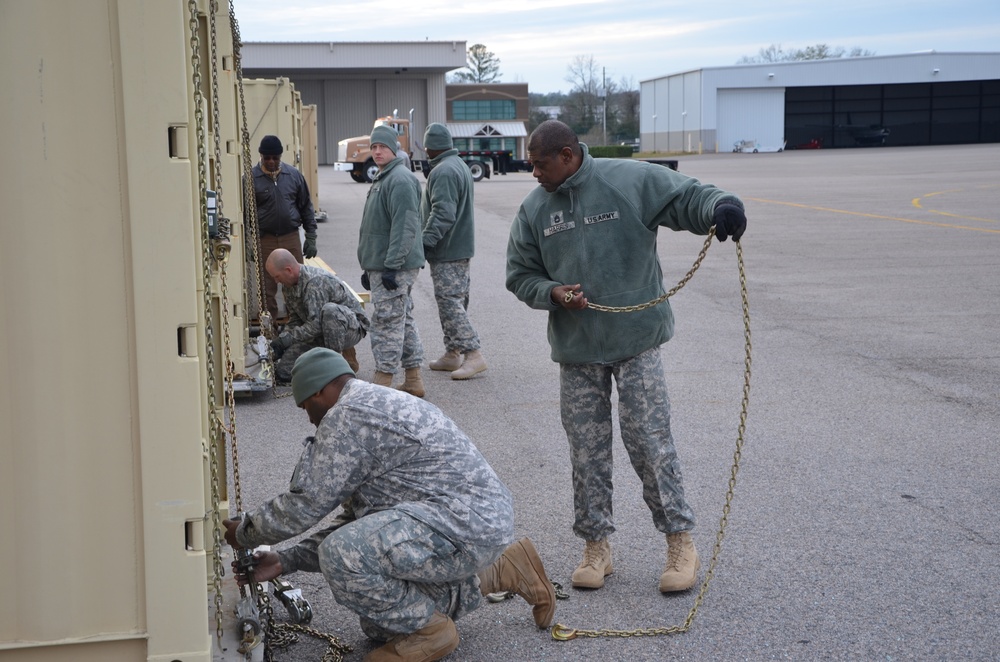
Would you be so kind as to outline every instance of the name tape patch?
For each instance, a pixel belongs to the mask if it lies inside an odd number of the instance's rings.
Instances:
[[[588,225],[606,221],[619,219],[619,211],[611,211],[585,217],[583,222]]]

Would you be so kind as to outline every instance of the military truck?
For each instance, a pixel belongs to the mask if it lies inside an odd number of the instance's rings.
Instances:
[[[342,140],[338,142],[338,160],[334,165],[335,170],[349,172],[353,180],[360,183],[370,183],[378,172],[378,168],[371,156],[370,143],[370,134]],[[490,177],[495,165],[507,172],[530,171],[527,161],[513,159],[509,150],[460,150],[459,155],[468,165],[475,182]],[[409,156],[412,170],[421,170],[426,178],[429,173],[429,165],[427,159],[414,159],[414,145],[423,151],[418,139],[411,139],[411,128],[413,121],[413,108],[409,112],[409,118],[400,118],[396,109],[393,114],[377,118],[372,126],[387,125],[394,129],[399,135],[400,146]]]

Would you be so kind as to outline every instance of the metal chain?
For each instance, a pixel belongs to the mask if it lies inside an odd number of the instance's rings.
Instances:
[[[232,341],[229,308],[229,300],[227,270],[231,244],[228,235],[223,239],[220,233],[220,239],[214,243],[214,257],[219,267],[220,287],[220,306],[223,328],[223,346],[225,354],[225,400],[229,421],[228,428],[225,421],[220,419],[217,423],[229,433],[233,469],[234,503],[237,514],[242,512],[242,501],[237,436],[237,425],[234,382],[235,378],[235,368],[232,358]],[[219,97],[218,71],[220,65],[217,53],[217,40],[216,15],[218,11],[218,0],[210,0],[209,6],[210,46],[212,65],[210,69],[211,73],[215,169],[215,183],[217,195],[217,207],[219,218],[223,218],[224,203],[222,169],[220,104]]]
[[[684,287],[698,269],[706,255],[715,234],[714,225],[710,230],[701,250],[691,268],[675,287],[659,297],[646,303],[629,306],[606,306],[589,302],[587,307],[602,312],[622,313],[642,311],[660,304],[675,294]],[[568,293],[567,300],[571,300],[572,293]]]
[[[259,234],[256,219],[257,215],[252,173],[251,157],[241,59],[241,37],[233,3],[229,1],[230,18],[235,70],[240,110],[240,124],[244,212],[244,242],[250,242],[254,265],[252,278],[259,302],[259,317],[262,332],[268,339],[274,333],[266,311],[262,280],[259,271],[260,261]],[[321,662],[342,662],[344,655],[352,651],[351,647],[340,643],[337,637],[304,625],[288,623],[276,624],[274,620],[273,605],[266,591],[258,584],[258,597],[260,612],[265,615],[264,657],[267,662],[273,661],[273,651],[277,648],[286,648],[297,641],[296,631],[328,642],[328,648]],[[237,512],[242,512],[238,451],[235,421],[235,402],[232,389],[232,364],[229,360],[229,343],[226,344],[231,418],[232,453],[234,480],[234,496]],[[224,319],[228,325],[227,283],[223,269],[222,276]],[[221,160],[217,129],[216,136],[216,153],[217,163]],[[213,10],[213,43],[214,39],[214,14]],[[212,90],[217,94],[217,87]]]
[[[291,623],[275,623],[273,613],[273,604],[263,587],[258,583],[258,593],[262,607],[261,612],[265,615],[264,658],[265,662],[274,662],[274,649],[285,649],[297,642],[299,632],[327,642],[328,646],[327,650],[321,659],[321,662],[342,662],[345,654],[352,652],[352,647],[341,643],[337,637],[306,625]]]
[[[579,637],[595,638],[604,637],[618,637],[625,638],[643,636],[658,636],[684,633],[689,630],[706,595],[717,565],[730,514],[741,461],[749,400],[751,372],[751,357],[752,349],[750,319],[745,270],[741,244],[737,240],[736,247],[741,294],[745,343],[744,380],[737,437],[729,481],[712,555],[698,594],[687,616],[681,625],[656,628],[642,628],[630,630],[614,630],[610,629],[592,630],[575,629],[556,623],[552,629],[552,638],[561,641],[566,641]],[[703,250],[694,268],[689,272],[688,277],[697,269],[697,265],[705,255]]]
[[[208,231],[208,216],[207,201],[208,179],[206,167],[204,100],[202,92],[201,62],[198,11],[197,0],[188,0],[192,77],[196,133],[199,192],[199,208],[202,254],[203,301],[205,321],[205,357],[209,419],[209,449],[212,502],[209,509],[213,527],[213,582],[216,628],[216,637],[221,640],[223,633],[223,614],[222,579],[224,572],[222,557],[222,525],[218,505],[221,499],[220,474],[218,452],[223,430],[219,427],[216,411],[214,364],[214,335],[211,282],[211,255]]]
[[[241,37],[234,7],[230,2],[230,21],[233,38],[234,62],[240,109],[241,120],[240,124],[242,155],[244,208],[244,242],[250,246],[255,267],[252,271],[252,289],[256,294],[258,305],[258,315],[261,333],[269,340],[274,337],[274,323],[265,307],[263,280],[261,276],[261,255],[255,193],[253,183],[250,142],[243,81],[241,46]],[[278,393],[276,381],[272,378],[272,393],[275,398],[289,397],[292,393]]]

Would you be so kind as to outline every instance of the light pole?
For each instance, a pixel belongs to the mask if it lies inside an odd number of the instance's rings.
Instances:
[[[655,113],[652,115],[653,129],[653,135],[652,148],[653,146],[652,152],[655,153],[656,151],[656,122],[657,116]]]

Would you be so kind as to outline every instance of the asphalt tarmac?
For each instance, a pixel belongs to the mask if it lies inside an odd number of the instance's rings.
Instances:
[[[735,493],[711,582],[686,634],[557,640],[534,626],[529,606],[519,598],[485,606],[458,622],[461,645],[448,661],[621,660],[1000,660],[1000,465],[997,461],[1000,401],[1000,145],[975,145],[680,156],[680,171],[733,192],[746,202],[750,226],[742,240],[751,329],[752,363],[748,415]],[[559,418],[557,366],[549,359],[545,314],[522,305],[504,286],[506,235],[520,201],[536,185],[528,173],[517,173],[476,183],[477,243],[470,308],[490,369],[467,383],[424,369],[427,396],[468,433],[515,495],[516,535],[533,539],[552,579],[565,585],[570,598],[559,601],[555,621],[571,628],[627,630],[669,628],[686,622],[698,590],[666,597],[656,590],[666,547],[641,499],[640,487],[616,432],[614,573],[598,592],[568,588],[583,545],[574,535],[567,443]],[[714,243],[692,281],[671,299],[677,319],[676,336],[663,347],[676,439],[689,500],[700,520],[694,536],[706,570],[717,538],[738,439],[744,378],[744,328],[736,251],[732,242]],[[242,503],[247,510],[286,488],[310,424],[292,400],[263,393],[238,400],[237,415]],[[361,212],[368,187],[329,167],[320,168],[320,200],[330,219],[319,227],[319,255],[356,288],[360,288],[356,249]],[[289,577],[311,603],[315,626],[354,648],[346,660],[359,660],[371,648],[352,613],[335,603],[321,575],[302,573]],[[704,238],[662,229],[659,248],[668,289],[690,270]],[[414,288],[417,321],[429,362],[444,351],[430,277],[425,270]],[[325,646],[305,636],[277,660],[320,660]],[[369,343],[358,347],[362,378],[371,379],[373,368]]]

